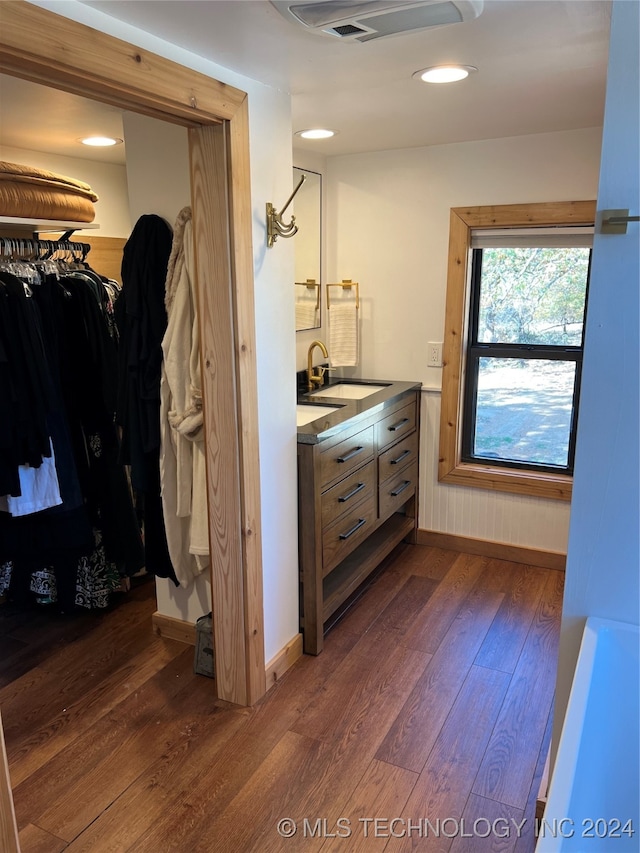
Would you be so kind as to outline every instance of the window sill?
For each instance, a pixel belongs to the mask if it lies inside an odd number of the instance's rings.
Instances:
[[[539,472],[489,466],[460,462],[449,470],[439,471],[438,482],[525,495],[542,498],[567,501],[571,500],[572,490],[572,476],[564,474],[543,473]]]

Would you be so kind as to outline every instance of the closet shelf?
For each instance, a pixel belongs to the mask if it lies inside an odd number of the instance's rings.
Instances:
[[[25,233],[44,232],[62,232],[92,229],[99,229],[101,225],[94,223],[68,221],[24,218],[7,216],[0,216],[0,229],[2,225],[9,226],[13,229],[24,229]]]

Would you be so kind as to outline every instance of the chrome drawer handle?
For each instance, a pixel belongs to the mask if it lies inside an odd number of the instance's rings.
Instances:
[[[395,497],[402,493],[412,482],[408,480],[402,483],[399,487],[390,493],[390,496]]]
[[[344,463],[358,454],[363,451],[364,447],[362,446],[358,446],[348,453],[342,457],[338,457],[336,461],[339,463]]]
[[[400,456],[395,459],[390,461],[389,465],[395,465],[397,464],[409,455],[410,455],[411,451],[410,449],[406,449]]]
[[[366,523],[366,519],[362,518],[349,530],[345,533],[339,534],[339,539],[343,540],[347,539]]]
[[[409,422],[410,418],[406,417],[401,420],[395,424],[389,427],[388,428],[389,431],[396,431]]]
[[[338,498],[338,502],[345,502],[347,501],[363,489],[365,488],[365,483],[360,482],[352,491],[345,495]]]

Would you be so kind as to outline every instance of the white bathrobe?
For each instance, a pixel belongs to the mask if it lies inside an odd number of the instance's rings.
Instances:
[[[194,277],[193,238],[190,207],[185,207],[177,217],[167,275],[165,301],[168,323],[162,343],[163,361],[161,380],[161,446],[160,469],[162,501],[169,553],[178,580],[184,588],[209,565],[209,551],[201,378],[198,319]]]

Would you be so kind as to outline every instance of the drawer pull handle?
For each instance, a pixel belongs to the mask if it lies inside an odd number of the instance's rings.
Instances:
[[[390,496],[395,497],[402,493],[412,482],[408,480],[402,483],[399,487],[390,493]]]
[[[364,447],[362,446],[358,446],[343,456],[337,458],[337,463],[343,463],[349,460],[363,451]]]
[[[395,459],[391,460],[389,464],[392,465],[396,465],[409,455],[410,455],[411,451],[410,449],[406,449],[400,456]]]
[[[362,518],[349,530],[345,533],[339,534],[339,539],[343,540],[347,539],[366,523],[366,519]]]
[[[345,502],[347,501],[363,489],[365,488],[365,483],[361,482],[356,485],[356,486],[352,491],[345,495],[338,498],[338,502]]]
[[[389,432],[390,431],[396,431],[402,427],[409,422],[410,419],[407,417],[405,417],[393,425],[388,427]]]

